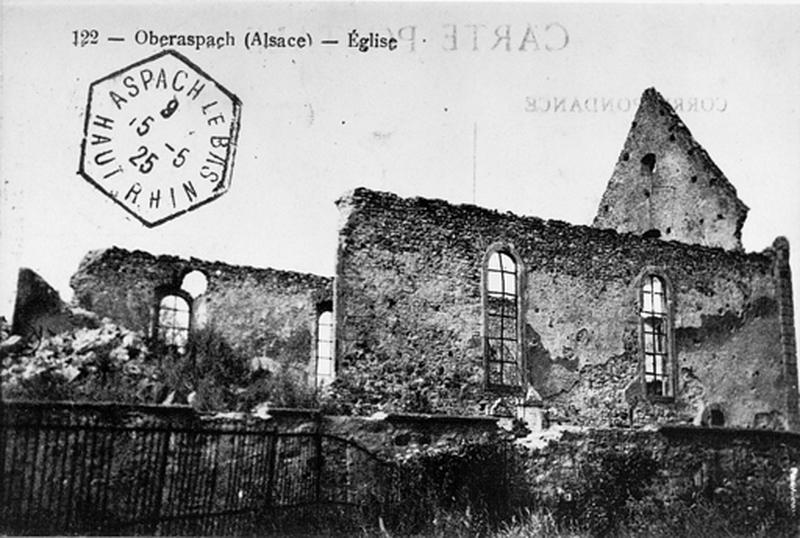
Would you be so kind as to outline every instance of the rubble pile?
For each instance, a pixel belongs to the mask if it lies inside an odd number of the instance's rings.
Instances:
[[[161,387],[158,361],[149,360],[149,351],[141,335],[103,319],[97,328],[78,328],[52,335],[24,339],[18,335],[11,335],[7,323],[0,330],[0,359],[2,363],[0,374],[4,399],[86,400],[94,401],[105,400],[124,401],[130,403],[154,403]]]

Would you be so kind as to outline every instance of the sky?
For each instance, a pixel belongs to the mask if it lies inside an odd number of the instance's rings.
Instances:
[[[800,274],[799,170],[800,166],[800,6],[611,4],[349,3],[180,2],[3,2],[2,7],[2,73],[0,159],[0,315],[11,316],[18,268],[31,267],[70,300],[69,278],[87,251],[113,246],[240,264],[333,275],[339,217],[334,201],[357,186],[480,206],[580,224],[590,224],[623,144],[642,91],[652,86],[682,108],[677,112],[751,209],[742,232],[746,251],[762,251],[780,234],[790,239],[794,272]],[[155,227],[147,227],[78,174],[90,83],[164,50],[158,39],[187,35],[226,36],[235,42],[220,48],[173,47],[241,100],[239,136],[229,190],[216,200]],[[266,33],[274,37],[311,36],[312,44],[304,49],[265,48],[249,41]],[[364,52],[348,45],[352,33],[397,39],[396,49],[372,48]]]

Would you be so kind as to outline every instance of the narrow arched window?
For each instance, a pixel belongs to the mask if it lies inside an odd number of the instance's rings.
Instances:
[[[487,387],[520,387],[522,383],[518,359],[519,355],[519,323],[518,264],[508,251],[498,250],[490,253],[486,262],[485,272],[484,317],[485,356],[487,383]]]
[[[664,397],[669,397],[673,395],[671,378],[672,366],[671,362],[669,334],[671,322],[669,315],[667,288],[665,282],[661,277],[653,275],[645,275],[641,282],[641,306],[640,310],[644,381],[647,396]]]
[[[333,381],[335,373],[334,360],[333,318],[331,310],[327,310],[320,313],[317,319],[317,342],[316,365],[316,381],[317,387],[323,387],[329,384]]]
[[[159,303],[157,325],[157,334],[160,342],[167,346],[175,348],[180,352],[184,352],[188,339],[190,326],[191,310],[189,303],[186,299],[178,295],[173,294],[169,294],[162,297]]]

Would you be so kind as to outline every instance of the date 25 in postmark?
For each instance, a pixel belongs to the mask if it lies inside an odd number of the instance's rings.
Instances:
[[[241,103],[239,99],[182,55],[172,50],[166,50],[97,80],[90,85],[78,173],[147,226],[155,226],[216,199],[230,188],[239,127]]]

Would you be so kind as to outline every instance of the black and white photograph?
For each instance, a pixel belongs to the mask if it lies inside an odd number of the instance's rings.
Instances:
[[[767,537],[800,535],[800,411],[792,270],[800,266],[800,3],[322,2],[143,0],[2,0],[0,30],[0,535],[472,537]]]

